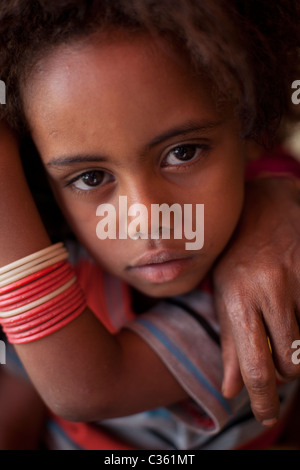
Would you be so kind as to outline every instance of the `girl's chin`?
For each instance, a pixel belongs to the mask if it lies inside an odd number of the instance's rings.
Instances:
[[[167,282],[162,284],[148,285],[142,284],[136,285],[136,284],[132,286],[141,293],[150,297],[157,298],[163,298],[176,296],[185,294],[195,289],[200,283],[200,279],[199,282]]]

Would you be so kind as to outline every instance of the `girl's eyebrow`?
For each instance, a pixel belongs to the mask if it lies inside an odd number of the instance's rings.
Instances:
[[[224,122],[221,120],[217,121],[203,121],[201,122],[189,121],[177,127],[175,127],[167,131],[156,137],[148,144],[148,148],[150,149],[168,139],[175,137],[183,136],[190,133],[195,132],[202,132],[210,130],[219,126]]]
[[[64,156],[56,158],[52,158],[46,165],[47,167],[51,167],[55,166],[59,167],[64,166],[69,166],[74,163],[95,162],[106,162],[109,160],[105,157],[99,156],[98,155],[80,154],[81,155],[65,156]]]
[[[153,139],[149,143],[146,147],[149,150],[161,143],[174,137],[184,136],[191,133],[208,131],[213,129],[221,125],[224,121],[221,120],[217,121],[203,121],[200,123],[193,121],[189,121],[177,127],[172,128],[166,131]],[[98,162],[108,162],[109,158],[100,155],[82,154],[78,154],[80,155],[65,156],[53,158],[45,165],[48,167],[56,167],[69,166],[75,163]]]

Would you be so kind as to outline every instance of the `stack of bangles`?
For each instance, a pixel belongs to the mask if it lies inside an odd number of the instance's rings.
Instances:
[[[68,252],[61,242],[0,268],[0,323],[9,342],[15,344],[27,343],[44,337],[60,329],[81,314],[86,307],[85,297],[76,277],[74,270],[68,260]]]

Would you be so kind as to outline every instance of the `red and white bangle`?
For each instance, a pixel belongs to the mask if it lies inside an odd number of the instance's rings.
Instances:
[[[86,307],[86,300],[75,274],[74,270],[68,260],[68,252],[62,243],[58,243],[0,268],[0,323],[9,342],[16,344],[27,343],[44,337],[60,329],[81,314]]]

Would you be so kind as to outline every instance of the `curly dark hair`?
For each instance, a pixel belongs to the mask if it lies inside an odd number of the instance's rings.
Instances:
[[[243,126],[243,136],[250,136],[262,142],[271,137],[282,117],[289,112],[291,99],[291,83],[296,79],[299,68],[300,26],[300,0],[189,0],[50,0],[6,0],[0,9],[0,78],[5,81],[7,89],[7,104],[0,110],[12,127],[19,131],[26,130],[26,121],[22,103],[22,83],[26,83],[30,72],[39,59],[58,45],[82,39],[95,31],[115,27],[129,28],[133,32],[143,30],[177,40],[190,56],[196,69],[204,70],[211,77],[220,97],[230,98],[235,105]]]

